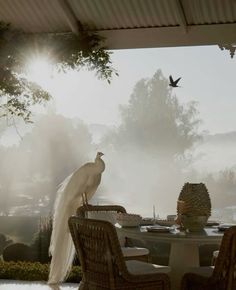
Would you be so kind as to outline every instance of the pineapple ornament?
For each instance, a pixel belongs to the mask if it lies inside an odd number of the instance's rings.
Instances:
[[[203,229],[208,219],[211,214],[211,202],[209,194],[207,189],[204,183],[185,183],[180,193],[177,204],[177,213],[178,215],[177,222],[181,223],[184,227],[190,231],[198,231]]]

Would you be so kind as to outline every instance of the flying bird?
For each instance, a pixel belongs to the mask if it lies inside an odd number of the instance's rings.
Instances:
[[[169,86],[174,87],[179,87],[177,84],[181,78],[181,77],[174,81],[171,75],[169,77],[169,82],[170,80]]]
[[[52,257],[50,265],[50,270],[48,284],[56,284],[63,281],[66,277],[72,265],[75,253],[73,242],[69,231],[68,220],[70,216],[76,213],[76,209],[83,204],[88,204],[88,200],[90,200],[96,191],[101,181],[101,177],[102,173],[105,169],[105,162],[100,158],[104,155],[102,152],[98,152],[94,162],[89,162],[83,165],[64,180],[57,191],[57,195],[54,206],[53,219],[53,226],[49,249],[49,253]]]

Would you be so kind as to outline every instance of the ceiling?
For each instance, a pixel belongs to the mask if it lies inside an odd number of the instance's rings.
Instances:
[[[137,48],[183,46],[203,45],[236,43],[236,0],[0,0],[0,20],[11,23],[13,27],[24,30],[26,32],[42,32],[46,33],[63,32],[70,32],[79,33],[79,23],[86,25],[86,29],[98,32],[106,38],[106,46],[111,49]]]

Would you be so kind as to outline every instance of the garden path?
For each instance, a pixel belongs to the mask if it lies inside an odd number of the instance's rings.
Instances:
[[[46,282],[36,281],[32,282],[28,281],[5,280],[0,280],[0,290],[77,290],[79,286],[79,284],[71,283],[67,283],[61,284],[58,286],[48,286]]]

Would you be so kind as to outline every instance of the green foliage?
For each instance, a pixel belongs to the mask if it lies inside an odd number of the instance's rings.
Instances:
[[[230,54],[230,57],[233,58],[235,54],[236,49],[235,45],[231,43],[232,44],[225,44],[221,45],[223,44],[218,44],[219,48],[222,50],[228,50]]]
[[[41,263],[48,263],[50,260],[49,253],[49,249],[50,241],[52,230],[52,218],[50,217],[48,218],[40,218],[39,228],[37,233],[35,235],[31,248],[35,254],[36,256],[36,260]]]
[[[8,239],[4,234],[0,233],[0,255],[2,255],[3,249],[7,246],[12,243],[12,240]]]
[[[80,266],[73,266],[68,277],[66,281],[68,282],[72,282],[77,283],[75,282],[80,282],[82,278],[82,270]]]
[[[39,263],[19,262],[0,262],[0,275],[1,279],[6,279],[23,280],[27,281],[28,280],[32,281],[41,280],[45,280],[46,282],[48,275],[48,265],[46,264],[44,265]]]
[[[27,50],[23,50],[25,47],[24,43],[26,43],[24,34],[15,31],[11,31],[10,25],[0,22],[0,93],[1,97],[0,101],[0,117],[10,117],[15,116],[24,119],[25,122],[30,122],[31,112],[30,107],[36,104],[42,104],[49,100],[51,96],[38,85],[37,84],[27,80],[24,74],[24,63],[26,56],[28,56]]]
[[[16,261],[14,262],[21,261],[33,261],[35,260],[33,251],[32,250],[28,245],[21,243],[13,243],[15,244],[11,244],[4,249],[3,253],[3,257],[4,261]]]
[[[10,25],[0,21],[0,93],[1,97],[0,110],[0,115],[5,117],[14,116],[19,117],[30,123],[31,117],[31,106],[38,104],[45,104],[51,97],[48,93],[35,83],[28,80],[25,76],[26,63],[29,56],[34,57],[42,54],[52,61],[59,70],[64,70],[68,68],[78,70],[83,67],[95,71],[98,78],[105,79],[110,83],[113,73],[117,74],[111,65],[110,56],[111,53],[106,50],[101,45],[102,38],[95,34],[81,30],[80,35],[64,33],[44,34],[29,34],[19,31],[11,29]]]
[[[49,264],[41,264],[37,262],[36,263],[24,262],[0,262],[0,279],[10,279],[17,280],[34,281],[38,281],[42,280],[47,281],[48,279],[49,268]],[[80,282],[81,278],[81,270],[79,266],[73,266],[71,271],[67,279],[67,282]]]
[[[34,237],[32,244],[29,246],[25,244],[21,243],[16,243],[12,244],[4,249],[3,253],[3,257],[4,261],[36,261],[42,263],[46,263],[50,262],[49,252],[49,248],[52,229],[52,218],[46,218],[41,217],[39,223],[38,230]]]

